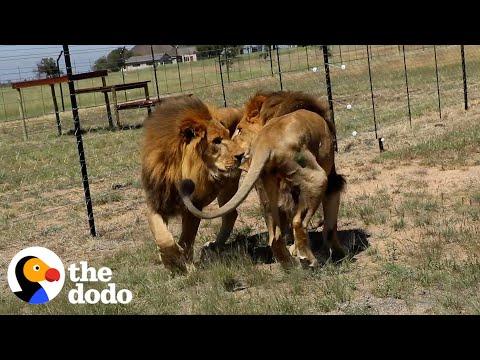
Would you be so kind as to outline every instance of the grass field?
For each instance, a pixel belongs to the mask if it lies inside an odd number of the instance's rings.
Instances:
[[[471,110],[463,111],[463,87],[456,49],[440,48],[437,54],[442,61],[442,119],[438,118],[435,77],[432,68],[431,49],[418,51],[410,63],[409,78],[413,119],[410,129],[404,91],[403,59],[379,57],[372,62],[379,136],[384,136],[386,152],[379,154],[374,132],[367,68],[365,63],[349,63],[346,70],[332,68],[333,88],[335,99],[335,117],[339,135],[338,171],[347,177],[348,185],[342,199],[339,224],[342,239],[352,250],[354,257],[339,264],[327,263],[316,271],[295,270],[284,273],[277,264],[256,264],[240,251],[209,263],[201,262],[198,257],[201,245],[213,239],[221,220],[202,221],[195,245],[196,270],[185,276],[172,276],[163,268],[146,222],[144,197],[139,181],[139,147],[143,129],[109,131],[104,129],[106,114],[102,107],[80,110],[82,126],[89,131],[83,134],[97,228],[99,237],[89,237],[74,136],[56,136],[53,116],[48,115],[29,120],[29,141],[21,141],[21,124],[12,123],[0,127],[0,287],[0,313],[135,314],[409,314],[480,314],[480,264],[480,114],[476,84],[469,86]],[[134,297],[130,305],[72,305],[67,302],[68,282],[58,297],[45,306],[34,307],[21,303],[8,289],[6,270],[13,255],[23,248],[34,245],[45,246],[60,256],[65,265],[84,260],[97,267],[111,266],[117,287],[131,289]],[[241,206],[232,240],[266,231],[256,196],[253,191]],[[284,87],[325,95],[323,73],[293,71],[283,75]],[[278,88],[278,78],[269,76],[260,80],[235,82],[227,86],[228,102],[239,105],[258,88]],[[222,105],[221,93],[213,86],[193,92],[203,99]],[[124,124],[140,124],[147,111],[130,110],[121,114]],[[71,128],[71,114],[67,112],[61,114],[65,129]],[[178,221],[171,224],[173,235],[179,235]],[[478,65],[468,67],[469,75],[478,70]],[[353,103],[351,111],[345,108],[344,103]],[[350,134],[353,130],[359,131],[355,138]]]

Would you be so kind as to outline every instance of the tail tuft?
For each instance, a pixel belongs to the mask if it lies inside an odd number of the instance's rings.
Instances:
[[[340,192],[344,190],[346,184],[346,180],[345,177],[335,172],[332,172],[328,177],[328,183],[326,193],[328,194]]]
[[[190,197],[193,193],[195,189],[195,184],[192,180],[188,179],[184,179],[186,180],[182,180],[179,187],[179,191],[182,196],[185,196]]]

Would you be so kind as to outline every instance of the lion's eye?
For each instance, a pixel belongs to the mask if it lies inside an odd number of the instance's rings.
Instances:
[[[216,137],[213,141],[214,144],[220,144],[222,141],[223,140],[222,137]]]
[[[241,128],[237,128],[232,136],[232,138],[240,134],[242,129]]]

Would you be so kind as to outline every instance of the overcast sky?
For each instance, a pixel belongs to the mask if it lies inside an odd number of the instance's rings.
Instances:
[[[44,57],[52,57],[55,61],[62,50],[62,45],[0,45],[0,82],[4,82],[7,80],[17,81],[20,79],[35,77],[34,69],[36,69],[36,64]],[[76,72],[82,72],[89,71],[95,60],[102,56],[106,55],[112,50],[116,48],[126,46],[128,50],[134,45],[70,45],[70,49],[72,65],[76,66]],[[60,68],[65,71],[63,55],[60,60]]]

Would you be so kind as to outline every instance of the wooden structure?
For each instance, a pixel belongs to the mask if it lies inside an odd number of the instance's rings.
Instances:
[[[151,107],[170,97],[150,98],[148,86],[149,81],[144,81],[121,84],[107,85],[105,78],[109,75],[107,70],[96,71],[71,75],[71,80],[76,81],[100,77],[102,80],[102,86],[76,89],[74,94],[82,94],[98,92],[103,93],[105,102],[109,126],[110,128],[114,128],[112,117],[111,105],[108,94],[110,91],[112,94],[113,110],[117,127],[121,129],[119,111],[136,108],[147,108],[148,113],[151,114]],[[12,88],[17,89],[18,94],[20,114],[23,120],[24,136],[24,140],[28,139],[28,135],[27,130],[21,89],[35,86],[50,85],[57,125],[58,135],[62,134],[61,124],[60,119],[57,101],[55,93],[54,84],[68,82],[67,75],[58,77],[12,83]],[[118,101],[117,92],[123,90],[137,89],[138,88],[144,88],[145,99],[142,99],[120,103]],[[193,94],[187,94],[179,96],[190,96]]]
[[[112,93],[113,108],[117,127],[121,127],[119,115],[119,111],[127,109],[138,108],[144,108],[146,107],[149,114],[151,113],[151,107],[156,103],[160,102],[159,98],[150,99],[148,85],[149,81],[143,81],[139,82],[135,82],[122,84],[109,85],[105,85],[101,87],[94,87],[81,89],[77,89],[75,93],[80,94],[96,92],[100,92],[104,93],[109,121],[109,127],[114,127],[111,118],[111,109],[108,97],[108,92]],[[117,91],[135,89],[137,88],[143,88],[145,93],[145,99],[138,100],[121,103],[118,102]],[[76,74],[72,77],[76,80]]]
[[[24,135],[24,140],[28,139],[28,134],[25,119],[25,113],[23,103],[23,99],[21,89],[31,87],[37,86],[50,85],[52,97],[56,119],[57,125],[58,134],[61,135],[62,133],[61,124],[60,120],[58,106],[55,91],[54,85],[58,83],[68,82],[68,76],[61,76],[59,77],[51,78],[25,81],[21,82],[12,83],[12,88],[18,90],[19,108],[20,114],[22,118],[23,123]]]

